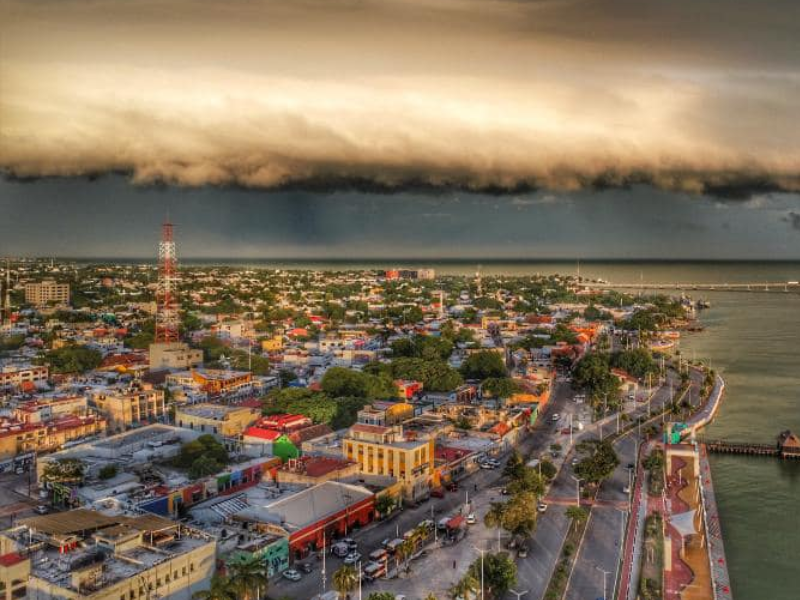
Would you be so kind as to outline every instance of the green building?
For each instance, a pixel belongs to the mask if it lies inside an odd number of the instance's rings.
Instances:
[[[239,561],[249,561],[255,559],[263,560],[267,568],[268,576],[273,576],[281,573],[289,567],[289,546],[288,537],[266,534],[252,540],[241,544],[231,553],[226,561],[229,566]]]

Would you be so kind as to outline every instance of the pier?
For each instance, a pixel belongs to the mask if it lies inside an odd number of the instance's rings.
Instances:
[[[709,453],[749,455],[754,456],[767,456],[788,459],[800,459],[800,438],[788,430],[780,433],[776,444],[770,444],[721,440],[697,440],[704,445]]]
[[[761,282],[707,283],[683,283],[679,282],[669,283],[660,283],[632,282],[615,283],[605,282],[601,283],[593,282],[584,282],[587,286],[600,289],[626,289],[649,290],[706,291],[741,292],[766,293],[791,293],[800,294],[800,282],[796,281],[786,282]]]

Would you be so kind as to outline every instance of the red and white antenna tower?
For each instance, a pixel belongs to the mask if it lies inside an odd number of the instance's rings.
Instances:
[[[156,295],[157,309],[155,329],[155,343],[161,343],[177,342],[179,338],[179,321],[177,295],[178,279],[176,252],[176,248],[173,236],[173,225],[168,220],[162,224],[162,233],[159,245],[159,268],[158,283]]]

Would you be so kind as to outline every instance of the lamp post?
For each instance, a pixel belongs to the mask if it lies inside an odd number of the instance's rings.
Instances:
[[[478,548],[477,546],[473,546],[474,549],[480,553],[481,557],[481,600],[485,600],[484,576],[484,557],[486,550]]]
[[[362,600],[362,573],[361,562],[360,559],[357,563],[358,577],[358,600]]]
[[[576,500],[577,506],[580,506],[580,484],[583,480],[582,478],[578,478],[573,475],[571,475],[572,479],[576,481]]]
[[[607,575],[611,574],[611,572],[607,571],[596,565],[595,568],[603,574],[603,600],[608,600],[606,595],[607,589]]]
[[[521,592],[515,591],[517,590],[510,589],[509,592],[515,596],[517,600],[520,600],[520,598],[528,593],[528,590],[523,591]]]

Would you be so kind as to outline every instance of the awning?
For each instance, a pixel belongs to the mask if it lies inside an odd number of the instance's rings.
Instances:
[[[672,516],[669,520],[671,525],[677,529],[681,536],[685,537],[691,535],[697,534],[698,532],[694,524],[696,511],[694,509],[689,511]]]
[[[464,524],[465,520],[464,515],[457,515],[449,520],[446,525],[448,529],[456,529],[460,527]]]

